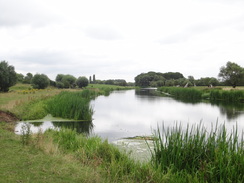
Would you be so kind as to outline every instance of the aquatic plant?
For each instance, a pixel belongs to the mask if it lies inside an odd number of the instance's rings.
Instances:
[[[204,127],[201,124],[196,126],[190,126],[188,125],[186,130],[183,130],[181,125],[177,125],[170,129],[163,126],[161,130],[159,127],[155,133],[156,139],[154,142],[154,150],[152,153],[152,162],[155,168],[165,173],[170,170],[176,175],[182,179],[189,176],[197,178],[201,182],[240,182],[244,180],[244,176],[243,172],[244,168],[244,145],[243,132],[241,138],[239,136],[238,138],[237,125],[229,135],[224,125],[217,126],[208,133]]]
[[[85,91],[72,92],[64,91],[50,99],[47,103],[47,111],[55,117],[59,117],[77,120],[82,120],[91,121],[92,119],[93,110],[90,106],[90,99],[95,95],[94,92],[90,92],[89,90],[83,90]]]
[[[242,90],[234,90],[226,91],[218,90],[214,90],[210,92],[210,100],[215,101],[221,100],[229,102],[240,102],[244,101],[244,91]]]
[[[177,99],[186,100],[198,100],[202,99],[202,94],[203,92],[201,90],[192,88],[173,87],[161,87],[160,86],[159,91],[170,94],[172,96]]]

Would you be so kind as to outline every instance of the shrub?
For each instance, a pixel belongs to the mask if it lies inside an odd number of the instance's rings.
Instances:
[[[82,88],[88,86],[88,79],[87,78],[83,76],[84,77],[79,77],[76,81],[76,83],[79,88]]]
[[[34,76],[31,81],[31,86],[32,84],[33,88],[38,89],[44,89],[49,86],[50,82],[49,78],[44,74],[38,74],[34,75]]]

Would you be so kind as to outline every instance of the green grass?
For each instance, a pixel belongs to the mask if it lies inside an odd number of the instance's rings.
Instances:
[[[0,156],[0,182],[58,182],[56,183],[65,182],[105,182],[105,178],[100,174],[100,170],[93,166],[85,165],[73,159],[66,154],[62,154],[61,152],[51,153],[40,148],[36,148],[33,144],[31,145],[23,146],[19,136],[15,135],[7,130],[8,124],[0,122],[0,149],[1,147]],[[46,143],[46,148],[48,148]]]
[[[0,152],[0,182],[126,182],[130,183],[139,182],[165,182],[166,180],[170,180],[169,175],[154,171],[150,164],[142,164],[131,159],[124,153],[120,151],[114,146],[105,141],[104,141],[97,137],[88,138],[82,135],[78,134],[71,130],[66,129],[62,129],[59,131],[47,130],[44,134],[40,133],[36,135],[31,135],[28,143],[23,144],[20,137],[6,130],[8,125],[5,123],[0,123],[0,146],[2,149]]]
[[[200,182],[243,182],[244,178],[243,169],[244,171],[244,132],[240,138],[237,133],[237,127],[233,128],[232,132],[228,135],[224,125],[220,125],[213,128],[209,134],[201,124],[197,126],[188,126],[186,130],[182,130],[182,126],[178,125],[173,128],[166,128],[158,129],[156,135],[157,140],[154,143],[154,149],[152,162],[157,170],[158,169],[164,173],[168,172],[170,170],[176,179],[181,182],[190,182],[194,179]]]
[[[29,84],[25,84],[17,83],[17,84],[9,88],[9,91],[15,91],[24,90],[28,90],[32,89],[32,86]]]

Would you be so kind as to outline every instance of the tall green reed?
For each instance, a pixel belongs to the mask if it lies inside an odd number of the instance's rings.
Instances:
[[[202,93],[204,93],[200,90],[192,88],[173,87],[162,87],[158,89],[160,90],[159,91],[163,92],[168,93],[174,97],[174,98],[184,100],[198,100],[202,99]]]
[[[91,121],[92,117],[93,111],[90,105],[90,100],[95,96],[95,92],[89,91],[90,90],[86,90],[82,91],[76,92],[71,92],[65,91],[55,96],[47,102],[47,111],[54,116],[71,119],[78,120],[84,120]]]
[[[197,176],[200,181],[207,182],[241,182],[244,178],[243,169],[244,171],[244,149],[243,132],[241,138],[238,137],[237,126],[232,128],[232,132],[228,135],[225,125],[213,126],[210,132],[205,129],[202,124],[195,126],[187,126],[186,130],[183,130],[181,125],[177,125],[172,128],[165,128],[163,125],[162,130],[158,128],[155,134],[157,138],[154,142],[154,150],[152,153],[152,162],[156,169],[158,169],[165,173],[170,169],[173,173],[182,175],[182,177],[189,175],[193,177]]]
[[[214,90],[210,92],[210,100],[215,101],[221,100],[229,102],[239,102],[244,100],[244,91],[240,90],[234,90],[226,91],[218,90]]]

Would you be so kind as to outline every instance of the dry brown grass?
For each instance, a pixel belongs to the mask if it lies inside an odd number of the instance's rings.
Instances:
[[[232,90],[244,90],[244,86],[239,86],[235,88],[234,88],[230,86],[224,86],[226,87],[222,87],[222,89],[227,91]]]
[[[17,90],[6,93],[0,93],[0,109],[3,110],[11,111],[13,112],[16,107],[24,104],[36,99],[44,98],[56,95],[62,91],[63,90],[55,89],[46,89],[42,90]]]

